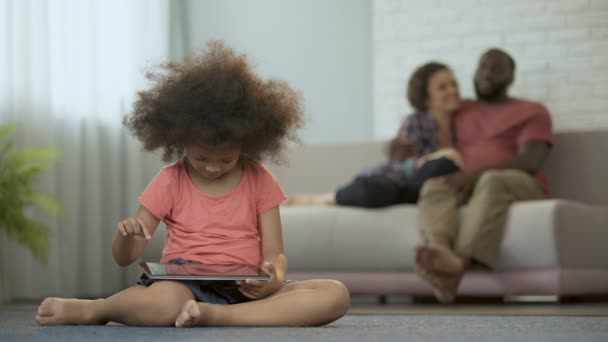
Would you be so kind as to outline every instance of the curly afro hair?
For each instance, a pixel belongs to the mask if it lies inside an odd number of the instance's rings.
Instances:
[[[163,161],[167,162],[183,156],[187,145],[214,146],[240,146],[242,155],[254,160],[268,159],[281,163],[287,140],[299,141],[295,131],[303,125],[303,108],[300,94],[282,80],[262,80],[251,67],[246,56],[235,52],[221,41],[210,41],[202,54],[188,57],[182,61],[175,61],[163,64],[145,76],[154,84],[149,90],[139,92],[133,111],[122,123],[143,143],[144,150],[151,151],[163,148]]]

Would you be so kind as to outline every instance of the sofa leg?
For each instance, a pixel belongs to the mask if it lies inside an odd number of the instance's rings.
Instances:
[[[503,303],[560,303],[562,298],[566,298],[553,295],[517,295],[515,296],[507,296],[503,297]]]
[[[558,299],[558,303],[564,304],[573,303],[577,303],[582,302],[582,299],[580,297],[574,296],[559,296]]]
[[[379,295],[378,298],[378,303],[382,305],[388,304],[387,303],[387,296],[385,295]]]
[[[606,295],[577,295],[571,296],[573,295],[569,296],[559,296],[559,303],[567,304],[570,303],[589,303],[608,302],[608,296]]]

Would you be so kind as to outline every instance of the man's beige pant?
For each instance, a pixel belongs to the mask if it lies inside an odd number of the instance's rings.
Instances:
[[[418,203],[421,215],[421,225],[423,237],[428,241],[438,237],[448,238],[453,244],[453,249],[457,254],[470,257],[474,260],[488,267],[493,268],[496,262],[504,233],[506,220],[510,204],[517,201],[536,200],[545,198],[542,188],[534,176],[519,170],[491,170],[483,173],[477,182],[467,203],[459,214],[459,199],[456,194],[444,181],[442,177],[432,179],[426,182],[422,188]]]

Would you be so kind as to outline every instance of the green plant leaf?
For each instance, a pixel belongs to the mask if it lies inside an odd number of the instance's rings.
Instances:
[[[25,224],[16,233],[17,241],[31,250],[35,257],[46,264],[48,257],[49,241],[53,231],[48,227],[38,222],[31,220],[26,220]]]
[[[58,158],[59,153],[55,148],[48,146],[41,146],[21,148],[17,148],[11,138],[11,134],[15,131],[16,124],[0,125],[0,229],[4,230],[9,237],[14,238],[20,243],[28,247],[35,257],[46,263],[48,257],[49,241],[52,231],[48,226],[42,223],[28,218],[25,214],[26,209],[31,207],[40,209],[50,216],[59,217],[64,214],[64,209],[56,198],[49,194],[35,191],[32,187],[32,182],[44,172],[45,168]]]
[[[28,205],[33,205],[41,209],[46,213],[51,216],[56,217],[60,217],[64,216],[66,212],[64,207],[60,203],[53,195],[47,193],[39,192],[32,192],[29,196],[28,200],[26,201]]]
[[[0,138],[2,138],[6,136],[10,136],[14,131],[16,129],[17,125],[13,123],[8,123],[10,124],[0,125]]]

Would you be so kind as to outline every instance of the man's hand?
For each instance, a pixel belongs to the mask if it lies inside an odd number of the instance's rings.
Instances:
[[[266,280],[258,280],[250,279],[238,281],[236,282],[239,287],[239,291],[248,298],[253,299],[261,299],[267,297],[280,289],[283,281],[277,278],[276,270],[273,264],[268,262],[264,262],[261,267],[261,269],[270,275],[270,279]]]
[[[464,202],[472,192],[477,181],[481,174],[481,172],[470,172],[461,171],[445,176],[444,177],[445,182],[459,195],[459,201]]]

